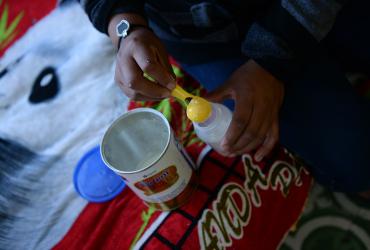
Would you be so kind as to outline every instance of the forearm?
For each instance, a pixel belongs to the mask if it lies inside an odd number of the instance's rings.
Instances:
[[[281,7],[290,15],[311,34],[316,41],[320,41],[325,38],[331,29],[335,22],[337,14],[342,9],[343,5],[346,0],[322,0],[318,1],[310,0],[281,0]]]
[[[299,67],[299,61],[304,61],[306,58],[311,57],[320,52],[319,45],[320,41],[328,34],[335,22],[337,14],[340,10],[342,6],[340,0],[324,0],[320,1],[306,0],[281,0],[270,9],[253,24],[247,34],[242,46],[243,53],[252,58],[281,79],[288,75],[293,74]]]

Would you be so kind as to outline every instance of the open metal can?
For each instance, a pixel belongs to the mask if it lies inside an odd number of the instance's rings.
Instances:
[[[124,114],[115,121],[108,129],[104,135],[101,145],[101,152],[102,158],[106,165],[123,178],[128,186],[147,204],[161,210],[169,210],[177,208],[187,202],[196,187],[197,181],[194,164],[182,146],[176,139],[167,119],[159,112],[153,109],[147,108],[138,108]]]

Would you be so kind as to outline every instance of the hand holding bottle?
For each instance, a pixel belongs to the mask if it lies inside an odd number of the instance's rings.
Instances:
[[[232,74],[228,81],[218,89],[208,95],[208,100],[219,102],[227,98],[231,98],[235,100],[235,111],[229,128],[222,143],[225,150],[230,156],[246,153],[258,148],[254,158],[259,161],[269,153],[278,141],[279,135],[279,111],[283,101],[284,91],[284,85],[251,59]]]

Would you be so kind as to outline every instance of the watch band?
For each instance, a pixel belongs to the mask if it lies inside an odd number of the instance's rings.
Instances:
[[[130,33],[134,30],[139,28],[143,28],[148,30],[151,31],[152,31],[152,29],[146,25],[136,24],[130,24],[129,30],[127,35],[125,37],[121,36],[119,36],[118,43],[118,50],[120,49],[120,45],[123,38],[126,38],[129,34]]]

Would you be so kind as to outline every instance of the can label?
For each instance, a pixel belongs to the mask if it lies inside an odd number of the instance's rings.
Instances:
[[[193,167],[194,166],[190,158],[179,143],[177,143],[172,133],[169,145],[166,151],[163,155],[161,159],[151,166],[140,172],[133,174],[125,175],[126,184],[143,200],[148,204],[156,207],[160,209],[167,210],[175,208],[185,203],[196,186],[196,178]]]
[[[161,171],[153,176],[138,182],[134,184],[136,188],[137,188],[143,191],[145,195],[150,196],[157,193],[161,192],[173,186],[179,178],[176,167],[173,165]]]

